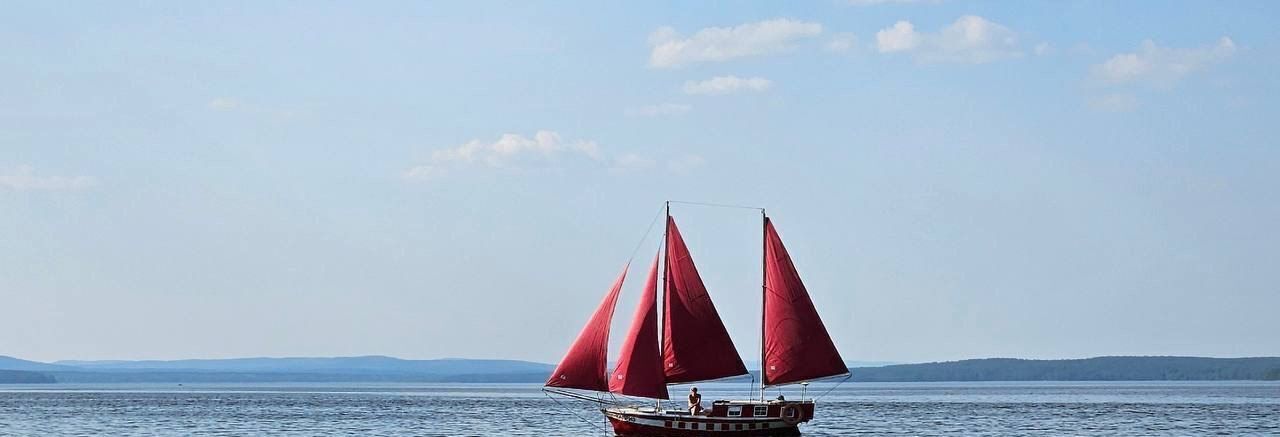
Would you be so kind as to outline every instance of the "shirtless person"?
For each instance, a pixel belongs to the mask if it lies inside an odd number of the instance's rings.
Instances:
[[[692,415],[698,415],[702,413],[703,409],[701,406],[701,402],[702,396],[698,393],[698,389],[696,387],[692,387],[690,393],[688,397],[688,401],[689,409]]]

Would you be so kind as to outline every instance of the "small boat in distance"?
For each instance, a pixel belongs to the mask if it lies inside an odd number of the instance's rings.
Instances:
[[[748,374],[710,298],[672,216],[667,202],[663,249],[653,261],[615,368],[608,374],[607,355],[610,323],[627,271],[625,267],[546,383],[546,392],[602,403],[601,410],[618,436],[799,436],[799,425],[815,418],[815,400],[765,400],[765,389],[848,375],[849,371],[833,343],[768,215],[761,209],[763,235],[761,349],[761,379],[758,398],[743,400],[714,400],[702,413],[694,414],[680,402],[677,408],[663,408],[661,400],[670,399],[666,386],[724,379]],[[662,310],[659,330],[658,288],[660,260],[662,267]],[[619,394],[623,399],[650,398],[654,403],[636,404],[618,399]],[[583,390],[596,393],[596,398],[583,394]]]

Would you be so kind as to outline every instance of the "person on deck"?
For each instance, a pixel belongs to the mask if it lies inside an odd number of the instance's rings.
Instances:
[[[692,387],[690,393],[688,397],[688,402],[690,413],[693,415],[699,415],[703,413],[703,409],[701,403],[702,396],[698,393],[698,389],[696,387]]]

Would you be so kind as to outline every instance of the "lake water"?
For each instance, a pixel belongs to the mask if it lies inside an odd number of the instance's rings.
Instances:
[[[244,385],[107,384],[89,385],[0,386],[0,436],[110,435],[115,436],[200,436],[255,435],[290,436],[348,435],[400,436],[405,435],[605,435],[605,420],[596,410],[580,401],[549,399],[536,384],[268,384]],[[1205,382],[1037,383],[846,383],[820,398],[816,419],[802,428],[806,436],[890,435],[1280,435],[1280,382]],[[748,384],[703,384],[704,399],[746,397]],[[816,395],[830,387],[811,387],[809,395]],[[673,387],[672,394],[680,398],[687,388]],[[799,391],[787,391],[788,398],[799,397]]]

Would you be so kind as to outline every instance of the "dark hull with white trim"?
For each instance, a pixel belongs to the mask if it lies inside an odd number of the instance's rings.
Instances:
[[[617,407],[606,408],[602,410],[618,436],[672,437],[679,436],[800,436],[798,425],[812,419],[814,405],[811,401],[799,402],[772,401],[764,402],[737,401],[733,402],[717,401],[707,415],[692,415],[682,411],[655,411],[651,408]]]

